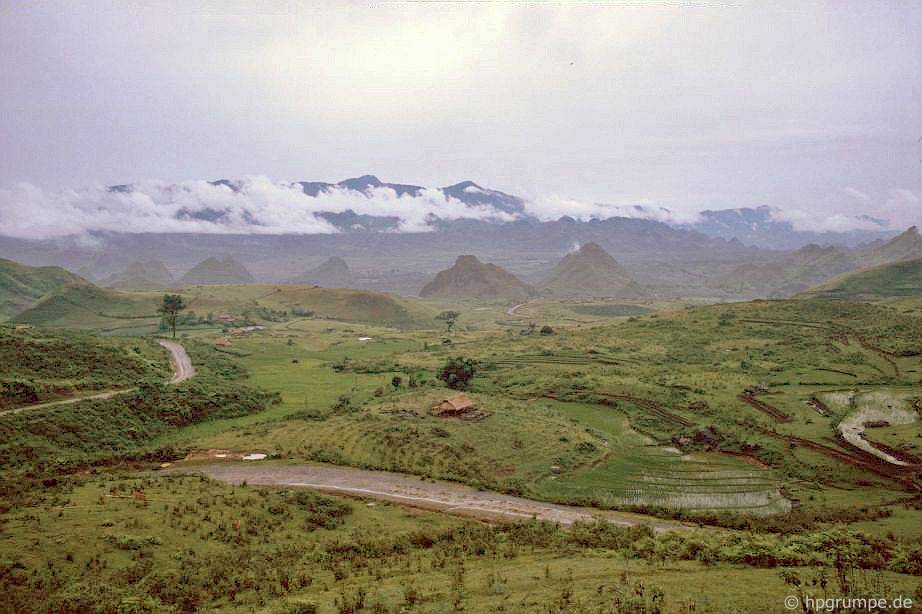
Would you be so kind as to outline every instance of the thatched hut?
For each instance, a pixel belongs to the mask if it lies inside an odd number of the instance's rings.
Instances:
[[[474,402],[464,393],[458,393],[441,401],[431,409],[431,414],[439,416],[453,416],[463,414],[474,409]]]

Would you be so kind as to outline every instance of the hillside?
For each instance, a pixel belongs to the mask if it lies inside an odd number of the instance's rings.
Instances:
[[[839,298],[863,301],[922,295],[922,257],[917,259],[894,262],[863,270],[842,275],[822,285],[804,292],[800,296],[806,298]]]
[[[98,284],[104,287],[145,290],[154,290],[168,288],[173,282],[173,278],[163,262],[155,260],[144,262],[132,262],[124,271],[115,274],[103,280]]]
[[[250,272],[241,264],[229,256],[222,259],[211,257],[199,263],[185,274],[179,281],[179,286],[206,285],[245,284],[254,283],[254,279]]]
[[[916,226],[913,226],[889,241],[871,245],[864,255],[864,261],[870,265],[902,260],[908,260],[922,258],[922,238]]]
[[[617,262],[616,260],[596,243],[587,243],[575,251],[565,255],[552,271],[544,285],[553,295],[562,297],[571,296],[634,298],[642,298],[648,294]]]
[[[328,259],[320,265],[288,280],[287,283],[296,284],[318,285],[323,287],[340,288],[350,287],[356,282],[346,262],[341,258],[333,256]]]
[[[475,255],[463,255],[458,257],[454,265],[450,268],[439,272],[420,292],[420,296],[426,297],[473,299],[506,299],[521,301],[536,294],[535,290],[504,269],[494,264],[481,262]]]
[[[789,297],[830,280],[834,277],[863,268],[901,260],[922,258],[922,241],[917,228],[913,226],[889,241],[877,241],[859,249],[850,250],[839,246],[823,246],[812,244],[803,247],[780,260],[762,265],[744,264],[711,282],[711,287],[745,296],[778,298]]]
[[[93,333],[70,330],[37,328],[22,330],[0,327],[0,412],[16,407],[56,400],[87,391],[134,387],[144,380],[151,383],[165,381],[169,373],[162,349],[151,340],[140,343],[136,340],[103,339]]]
[[[100,288],[88,282],[82,280],[54,290],[32,306],[13,317],[12,322],[42,326],[59,326],[106,329],[127,323],[126,321],[145,319],[160,319],[155,313],[159,296],[129,293]]]
[[[728,292],[734,292],[745,296],[778,298],[791,296],[823,282],[834,276],[853,270],[859,266],[855,256],[842,248],[831,246],[807,245],[782,260],[762,265],[745,264],[712,282],[712,286]]]
[[[0,320],[5,320],[26,309],[33,305],[49,292],[68,284],[79,283],[87,283],[82,278],[59,267],[33,267],[20,264],[10,260],[0,259]]]

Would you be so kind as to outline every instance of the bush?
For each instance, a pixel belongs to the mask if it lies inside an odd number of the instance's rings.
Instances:
[[[478,370],[478,361],[471,359],[465,359],[461,357],[455,357],[449,359],[440,369],[437,376],[440,380],[444,381],[449,388],[461,390],[467,389],[470,385],[471,381]]]

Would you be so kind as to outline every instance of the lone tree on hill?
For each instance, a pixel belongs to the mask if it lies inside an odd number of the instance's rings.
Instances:
[[[181,295],[175,294],[164,294],[161,306],[158,308],[158,312],[161,313],[168,324],[172,332],[172,336],[175,340],[176,334],[176,325],[179,313],[187,307]]]
[[[449,359],[439,371],[437,377],[446,383],[449,388],[462,390],[468,388],[472,380],[478,369],[478,361],[471,359],[465,359],[461,357],[456,357]]]
[[[457,320],[461,314],[457,311],[448,310],[442,312],[435,317],[436,321],[437,320],[445,321],[447,329],[447,333],[451,333],[454,326]]]

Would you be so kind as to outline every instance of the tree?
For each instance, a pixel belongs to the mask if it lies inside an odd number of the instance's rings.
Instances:
[[[435,318],[436,320],[445,321],[447,329],[447,333],[451,333],[454,326],[457,320],[461,315],[459,312],[451,310],[441,312]]]
[[[465,389],[469,387],[470,383],[477,371],[479,364],[476,360],[459,357],[455,357],[448,360],[438,373],[438,378],[446,383],[447,386],[453,389]]]
[[[187,307],[181,295],[175,294],[164,294],[161,306],[158,308],[158,312],[162,314],[172,331],[172,336],[175,340],[176,334],[176,324],[179,313]]]
[[[396,390],[400,388],[401,386],[403,381],[401,376],[397,375],[396,375],[392,378],[391,383],[392,387]]]

